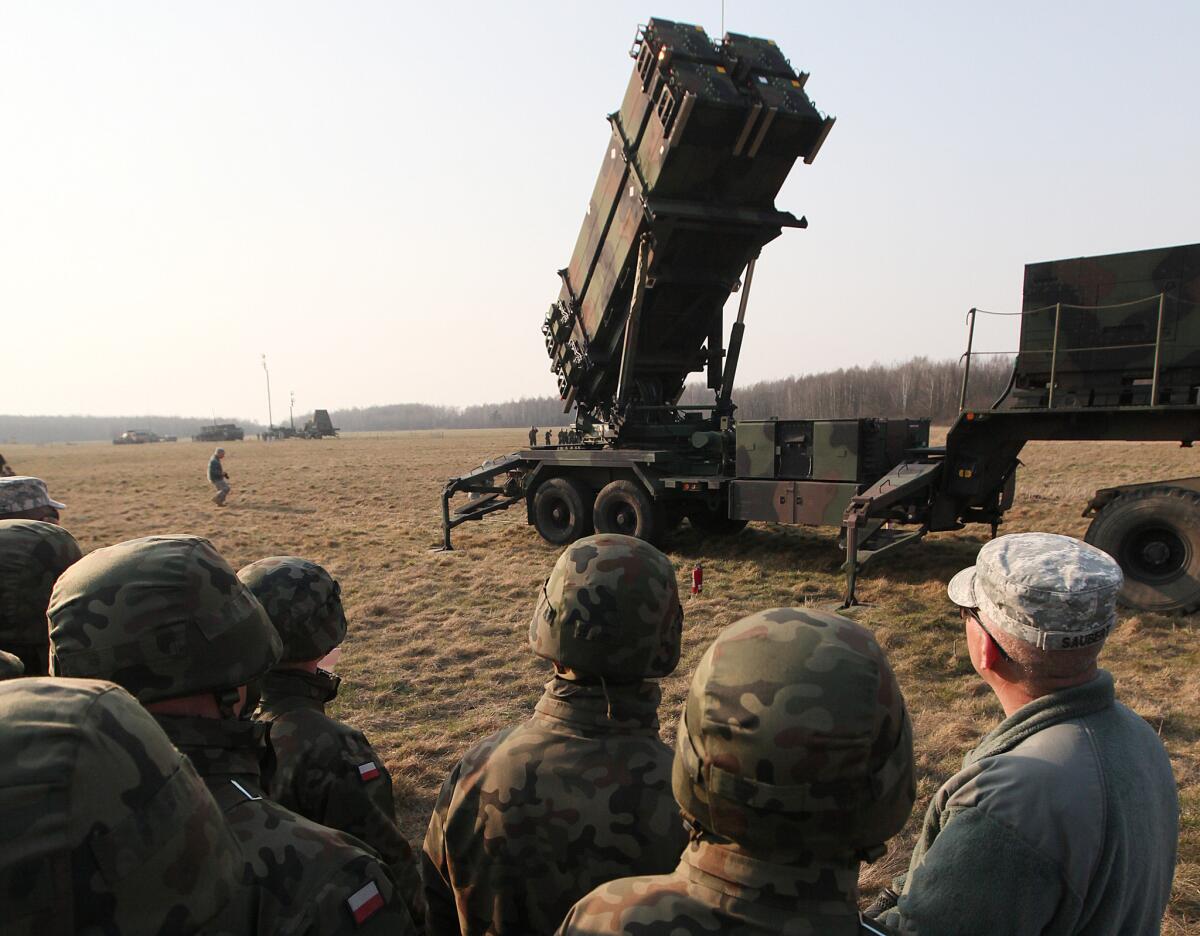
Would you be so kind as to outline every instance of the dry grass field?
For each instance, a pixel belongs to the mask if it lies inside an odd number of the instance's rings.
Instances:
[[[445,478],[524,443],[520,430],[351,436],[339,440],[227,443],[233,491],[226,509],[213,507],[203,471],[212,446],[186,442],[124,447],[104,445],[4,446],[3,453],[19,472],[44,477],[54,496],[70,505],[63,519],[85,550],[160,531],[209,537],[235,567],[270,554],[296,554],[321,562],[340,580],[351,623],[336,714],[369,733],[395,778],[405,832],[418,844],[441,781],[468,744],[530,713],[549,669],[526,651],[526,628],[538,588],[557,556],[515,509],[457,529],[455,553],[429,552],[439,541],[438,493]],[[980,736],[1001,718],[1001,710],[970,668],[957,616],[945,598],[944,585],[954,572],[972,562],[986,530],[930,536],[922,545],[883,560],[862,581],[856,618],[874,629],[898,673],[915,721],[920,798],[904,836],[863,878],[866,891],[902,868],[928,798]],[[782,605],[832,606],[842,591],[835,531],[753,526],[731,540],[705,542],[686,525],[666,544],[683,584],[697,559],[705,564],[704,596],[685,600],[685,649],[677,675],[665,681],[664,734],[670,739],[693,666],[720,628],[757,609]],[[1179,866],[1165,933],[1200,932],[1200,649],[1196,619],[1126,614],[1101,659],[1116,676],[1119,695],[1160,733],[1173,759],[1183,811]],[[1003,531],[1046,530],[1082,535],[1081,507],[1094,489],[1108,484],[1200,473],[1196,452],[1166,445],[1042,444],[1026,449],[1015,507]]]

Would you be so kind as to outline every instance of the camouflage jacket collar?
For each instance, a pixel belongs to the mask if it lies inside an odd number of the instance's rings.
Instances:
[[[341,678],[322,670],[312,673],[301,670],[273,670],[262,676],[260,707],[265,715],[274,716],[299,709],[309,709],[324,712],[326,704],[336,698]]]
[[[1110,672],[1101,669],[1095,678],[1084,684],[1049,694],[1024,705],[984,737],[978,746],[966,755],[963,764],[964,769],[984,758],[1007,752],[1032,735],[1063,721],[1082,717],[1111,707],[1115,700],[1114,682]]]
[[[678,872],[693,883],[722,894],[721,903],[735,909],[738,916],[778,920],[780,914],[819,918],[825,926],[820,932],[841,932],[835,921],[845,920],[847,932],[858,932],[858,868],[816,862],[805,864],[779,863],[752,857],[732,844],[719,843],[700,837],[693,838],[683,853]]]
[[[210,789],[227,786],[230,781],[237,782],[247,797],[262,797],[261,771],[267,751],[267,723],[249,720],[157,715],[156,719],[173,744],[192,761],[193,765]]]
[[[661,690],[656,682],[644,681],[633,684],[600,685],[582,684],[555,677],[546,684],[544,694],[537,704],[533,720],[551,728],[564,726],[599,733],[658,733],[658,707],[661,700]]]

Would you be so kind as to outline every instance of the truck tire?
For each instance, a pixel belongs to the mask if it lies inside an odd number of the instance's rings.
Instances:
[[[663,530],[663,525],[659,510],[646,491],[637,483],[625,480],[612,481],[601,489],[594,502],[593,515],[597,532],[626,534],[653,543],[657,541]]]
[[[1104,507],[1094,519],[1085,536],[1085,541],[1107,552],[1117,560],[1126,576],[1119,598],[1120,604],[1134,609],[1159,613],[1190,613],[1200,607],[1200,493],[1181,488],[1148,487],[1121,494]]]
[[[559,477],[550,479],[539,486],[534,494],[533,507],[534,524],[540,535],[549,542],[558,545],[568,544],[592,532],[592,516],[590,499],[573,480]]]
[[[748,521],[730,518],[722,512],[712,509],[705,505],[690,508],[687,515],[690,522],[696,529],[706,534],[716,536],[730,536],[735,535],[745,528]]]

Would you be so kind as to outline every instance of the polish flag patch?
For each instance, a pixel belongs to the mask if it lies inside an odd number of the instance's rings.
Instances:
[[[370,882],[348,898],[347,904],[352,914],[356,924],[360,926],[385,904],[376,883]]]
[[[359,765],[357,769],[360,775],[360,779],[365,782],[376,778],[380,775],[380,771],[375,762],[372,761]]]

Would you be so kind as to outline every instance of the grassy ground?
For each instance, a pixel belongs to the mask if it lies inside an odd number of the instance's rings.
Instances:
[[[70,505],[63,519],[85,550],[150,533],[179,532],[208,536],[235,567],[267,555],[296,554],[319,561],[341,580],[352,627],[342,664],[345,681],[335,712],[368,733],[395,777],[405,832],[418,844],[442,778],[469,743],[531,713],[548,668],[526,651],[526,628],[538,588],[557,556],[514,510],[456,530],[457,552],[429,552],[440,541],[438,493],[445,478],[525,443],[522,431],[487,431],[358,436],[322,442],[227,443],[233,490],[227,509],[213,507],[203,471],[212,446],[185,442],[125,447],[103,445],[5,446],[2,451],[18,472],[44,477],[54,496]],[[888,856],[863,875],[868,892],[902,868],[928,798],[966,752],[1002,716],[999,707],[970,668],[956,615],[943,594],[949,576],[972,562],[985,530],[931,536],[922,545],[881,561],[862,581],[856,618],[874,629],[899,676],[915,721],[920,798],[908,827]],[[685,648],[677,675],[665,680],[664,733],[670,740],[691,671],[720,628],[755,610],[776,605],[834,605],[843,588],[834,531],[754,525],[732,540],[706,543],[685,525],[666,546],[685,583],[692,564],[704,561],[704,596],[685,600]],[[1110,640],[1101,660],[1116,676],[1119,695],[1160,733],[1172,757],[1183,807],[1179,868],[1164,933],[1200,932],[1200,648],[1195,620],[1128,614]],[[1083,535],[1082,507],[1093,489],[1115,483],[1200,473],[1195,453],[1164,444],[1037,444],[1029,446],[1006,532],[1037,529]]]

